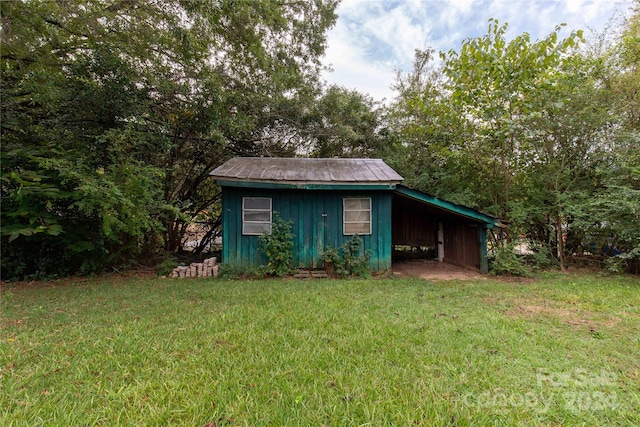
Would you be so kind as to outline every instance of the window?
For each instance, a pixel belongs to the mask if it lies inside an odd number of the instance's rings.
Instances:
[[[362,235],[371,234],[371,198],[345,198],[343,201],[343,231],[345,235],[350,235],[357,234]]]
[[[243,197],[242,216],[242,231],[243,235],[260,235],[271,232],[272,208],[272,202],[271,198],[253,197]]]

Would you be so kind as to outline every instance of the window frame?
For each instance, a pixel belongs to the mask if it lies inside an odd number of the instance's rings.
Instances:
[[[343,235],[372,235],[372,197],[343,197]],[[359,222],[351,221],[347,222],[347,212],[369,212],[368,221],[357,221]],[[347,209],[346,202],[349,200],[367,200],[369,205],[369,209]],[[368,232],[364,233],[352,232],[347,232],[347,224],[364,224],[368,222]]]
[[[272,229],[273,209],[273,203],[272,198],[268,197],[260,197],[249,196],[245,197],[242,197],[242,211],[241,215],[242,225],[242,235],[251,236],[259,236],[263,234],[270,234]],[[268,210],[264,208],[259,209],[247,208],[245,206],[247,199],[260,199],[269,201],[269,206]],[[245,214],[248,213],[266,212],[268,211],[269,215],[269,221],[255,221],[245,220]],[[258,224],[267,225],[266,229],[259,232],[247,232],[245,228],[249,224]]]

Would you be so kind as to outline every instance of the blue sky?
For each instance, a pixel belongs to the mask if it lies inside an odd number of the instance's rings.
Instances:
[[[337,10],[339,17],[335,27],[328,33],[328,46],[323,63],[334,70],[322,75],[329,84],[336,84],[368,94],[377,100],[393,98],[394,94],[390,87],[394,81],[396,70],[410,71],[415,49],[433,48],[438,51],[458,50],[464,39],[486,35],[489,18],[495,18],[501,23],[509,23],[508,39],[528,31],[532,40],[543,38],[562,22],[567,24],[560,33],[561,37],[566,36],[573,30],[583,29],[588,39],[593,32],[600,33],[613,23],[618,22],[629,10],[632,0],[401,0],[395,1],[373,0],[343,0]]]

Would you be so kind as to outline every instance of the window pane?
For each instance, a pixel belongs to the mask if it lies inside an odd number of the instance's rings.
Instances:
[[[352,199],[346,198],[348,199],[344,199],[344,209],[347,210],[356,210],[360,209],[360,199]]]
[[[358,221],[358,218],[357,217],[359,212],[355,211],[345,211],[345,216],[344,214],[345,222],[353,222]]]
[[[346,211],[345,214],[345,221],[348,222],[369,222],[370,220],[370,212],[368,211]]]
[[[258,235],[271,232],[271,223],[243,223],[243,234],[254,235]]]
[[[345,205],[345,209],[350,210],[367,210],[371,209],[371,200],[369,199],[346,199],[349,201],[348,205],[349,206]]]
[[[271,210],[271,198],[262,198],[246,197],[243,198],[244,204],[244,209],[258,209]]]
[[[350,198],[346,198],[344,201],[344,209],[348,211],[349,210],[370,210],[371,206],[371,200],[367,198],[366,199]]]
[[[244,214],[244,221],[261,222],[270,222],[270,211],[245,211]]]
[[[370,234],[370,224],[368,223],[350,223],[352,224],[347,223],[345,226],[344,233],[347,234],[358,234],[363,235]]]

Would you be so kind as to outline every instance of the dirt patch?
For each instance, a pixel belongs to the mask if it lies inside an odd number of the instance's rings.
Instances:
[[[431,260],[419,259],[395,261],[392,267],[394,277],[404,278],[420,278],[428,280],[472,280],[485,279],[487,278],[477,271],[459,267],[446,263]]]
[[[619,324],[622,319],[610,315],[604,316],[597,313],[575,307],[568,307],[551,301],[531,300],[526,300],[522,299],[513,301],[514,307],[505,311],[506,316],[517,318],[536,318],[540,317],[556,319],[563,323],[574,326],[587,326],[593,329],[602,327],[609,328],[613,328]]]

